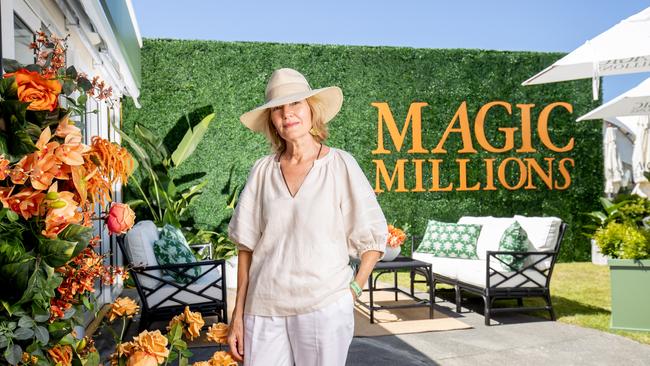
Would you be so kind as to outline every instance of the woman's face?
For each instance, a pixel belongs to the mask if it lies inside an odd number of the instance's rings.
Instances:
[[[312,126],[312,116],[310,106],[304,98],[303,100],[271,108],[271,120],[279,135],[286,140],[295,140],[309,133]]]

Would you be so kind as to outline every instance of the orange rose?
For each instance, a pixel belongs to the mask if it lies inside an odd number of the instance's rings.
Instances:
[[[214,323],[208,330],[207,335],[207,339],[214,342],[223,344],[227,344],[227,337],[229,330],[229,325],[222,323]]]
[[[236,361],[234,360],[230,354],[224,351],[216,351],[210,361],[211,366],[236,366],[238,365]]]
[[[147,353],[156,357],[156,359],[159,364],[165,361],[169,354],[169,349],[167,349],[168,339],[164,336],[163,336],[159,330],[151,331],[144,331],[134,338],[133,341],[137,350]]]
[[[14,76],[16,81],[17,87],[18,97],[21,102],[30,103],[27,109],[37,111],[47,110],[52,111],[57,107],[57,99],[62,89],[61,83],[56,80],[48,80],[44,78],[37,72],[25,69],[21,69],[13,73],[4,75],[7,77]]]
[[[71,366],[72,354],[72,348],[68,345],[60,346],[62,345],[57,345],[52,348],[48,350],[48,353],[53,362],[57,365],[66,366]]]
[[[191,312],[187,305],[184,310],[184,320],[187,325],[186,331],[185,332],[185,336],[191,340],[192,340],[196,337],[199,337],[201,328],[204,326],[205,322],[200,312]]]
[[[124,234],[133,226],[135,218],[135,214],[129,206],[125,204],[121,203],[112,203],[109,212],[108,216],[106,220],[106,225],[108,229],[111,234]]]
[[[158,366],[158,362],[156,356],[150,354],[143,351],[137,351],[130,356],[127,361],[127,366]]]
[[[210,361],[197,361],[192,364],[192,366],[211,366],[211,365]]]
[[[109,315],[109,321],[111,322],[118,318],[125,317],[132,318],[134,314],[136,314],[139,309],[139,307],[136,302],[132,299],[127,297],[120,297],[115,300],[115,302],[111,305],[111,309]]]

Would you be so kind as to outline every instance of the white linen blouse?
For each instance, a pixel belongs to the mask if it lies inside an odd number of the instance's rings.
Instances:
[[[353,271],[349,264],[349,256],[360,257],[365,251],[374,250],[384,252],[388,234],[386,220],[368,180],[352,155],[340,149],[330,148],[329,153],[314,162],[297,193],[292,197],[285,182],[276,155],[272,154],[257,160],[252,168],[229,225],[228,231],[230,239],[239,244],[239,249],[252,251],[252,262],[249,271],[249,283],[244,310],[246,314],[265,316],[290,316],[311,312],[331,304],[350,291],[349,284],[353,277]]]

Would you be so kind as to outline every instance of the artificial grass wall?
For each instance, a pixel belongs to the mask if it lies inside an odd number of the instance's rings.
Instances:
[[[597,209],[603,184],[601,124],[594,122],[575,122],[576,118],[598,105],[592,101],[590,81],[575,81],[538,86],[522,87],[521,82],[561,57],[559,53],[509,52],[460,49],[422,49],[387,47],[308,45],[145,39],[142,51],[142,108],[137,110],[128,99],[124,106],[124,130],[132,134],[135,122],[141,124],[164,136],[169,146],[181,139],[188,122],[195,123],[212,110],[217,117],[194,154],[177,173],[207,172],[207,190],[193,208],[194,219],[203,226],[218,225],[229,213],[225,203],[231,169],[234,183],[243,184],[254,161],[270,151],[264,137],[250,132],[237,120],[240,114],[263,103],[266,81],[274,69],[282,67],[295,68],[305,74],[314,88],[335,85],[342,88],[345,98],[342,110],[330,124],[330,145],[354,154],[374,188],[376,182],[378,160],[382,160],[389,175],[403,164],[405,192],[398,192],[398,180],[388,190],[385,180],[380,180],[379,201],[389,222],[411,223],[413,233],[422,234],[428,219],[455,221],[463,215],[511,216],[515,214],[559,216],[570,225],[561,253],[561,260],[587,260],[589,255],[589,242],[579,234],[580,213]],[[385,122],[383,126],[384,146],[390,154],[372,154],[378,147],[378,108],[370,103],[387,103],[399,130],[404,125],[410,105],[415,102],[428,103],[421,110],[422,145],[426,153],[407,153],[413,146],[412,132],[408,131],[401,151],[397,152]],[[495,149],[505,145],[505,134],[497,128],[515,127],[513,150],[503,152],[490,152],[480,145],[474,126],[477,113],[484,104],[501,100],[511,106],[511,116],[502,105],[492,108],[485,117],[485,138]],[[558,106],[548,117],[548,136],[557,147],[563,147],[573,138],[573,149],[565,152],[554,151],[542,143],[537,128],[538,117],[544,107],[555,102],[567,102],[573,107],[572,114]],[[463,116],[463,102],[466,107],[473,151],[463,144],[462,133],[452,131],[442,146],[446,153],[431,153],[456,115]],[[522,109],[530,110],[530,145],[522,132]],[[438,171],[439,187],[432,191],[434,170]],[[421,169],[422,188],[416,180],[416,169]],[[525,175],[519,189],[507,189],[518,185],[522,170]],[[505,184],[498,178],[500,166],[509,157],[501,171]],[[468,189],[480,184],[479,191],[462,190],[463,183]],[[544,174],[552,171],[548,178],[537,172],[534,161]],[[535,104],[531,107],[517,107],[517,104]],[[459,129],[461,118],[452,126]],[[451,183],[451,191],[441,191]],[[528,169],[534,178],[528,181]]]

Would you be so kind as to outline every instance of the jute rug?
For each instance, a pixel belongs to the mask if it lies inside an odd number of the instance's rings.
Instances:
[[[401,334],[451,330],[468,329],[472,327],[447,314],[436,310],[434,304],[434,318],[429,320],[429,311],[427,307],[384,310],[375,311],[375,323],[371,325],[369,310],[358,303],[355,306],[355,329],[354,336],[368,337]],[[394,294],[386,291],[374,292],[375,304],[382,305],[414,303],[414,301],[401,294],[398,297],[398,302],[394,302]],[[235,302],[235,290],[228,289],[228,316],[232,314]],[[365,291],[359,300],[368,304],[369,300],[369,294]]]
[[[355,306],[355,329],[354,336],[363,337],[367,337],[414,333],[466,329],[472,327],[452,317],[447,314],[436,310],[436,306],[434,304],[434,318],[429,320],[429,308],[425,307],[398,309],[394,309],[378,310],[374,312],[375,324],[370,324],[370,310],[358,303]],[[384,305],[411,304],[415,302],[403,294],[399,294],[397,303],[394,300],[394,293],[385,291],[373,292],[374,301],[375,305]],[[359,300],[369,304],[369,294],[365,291]]]

